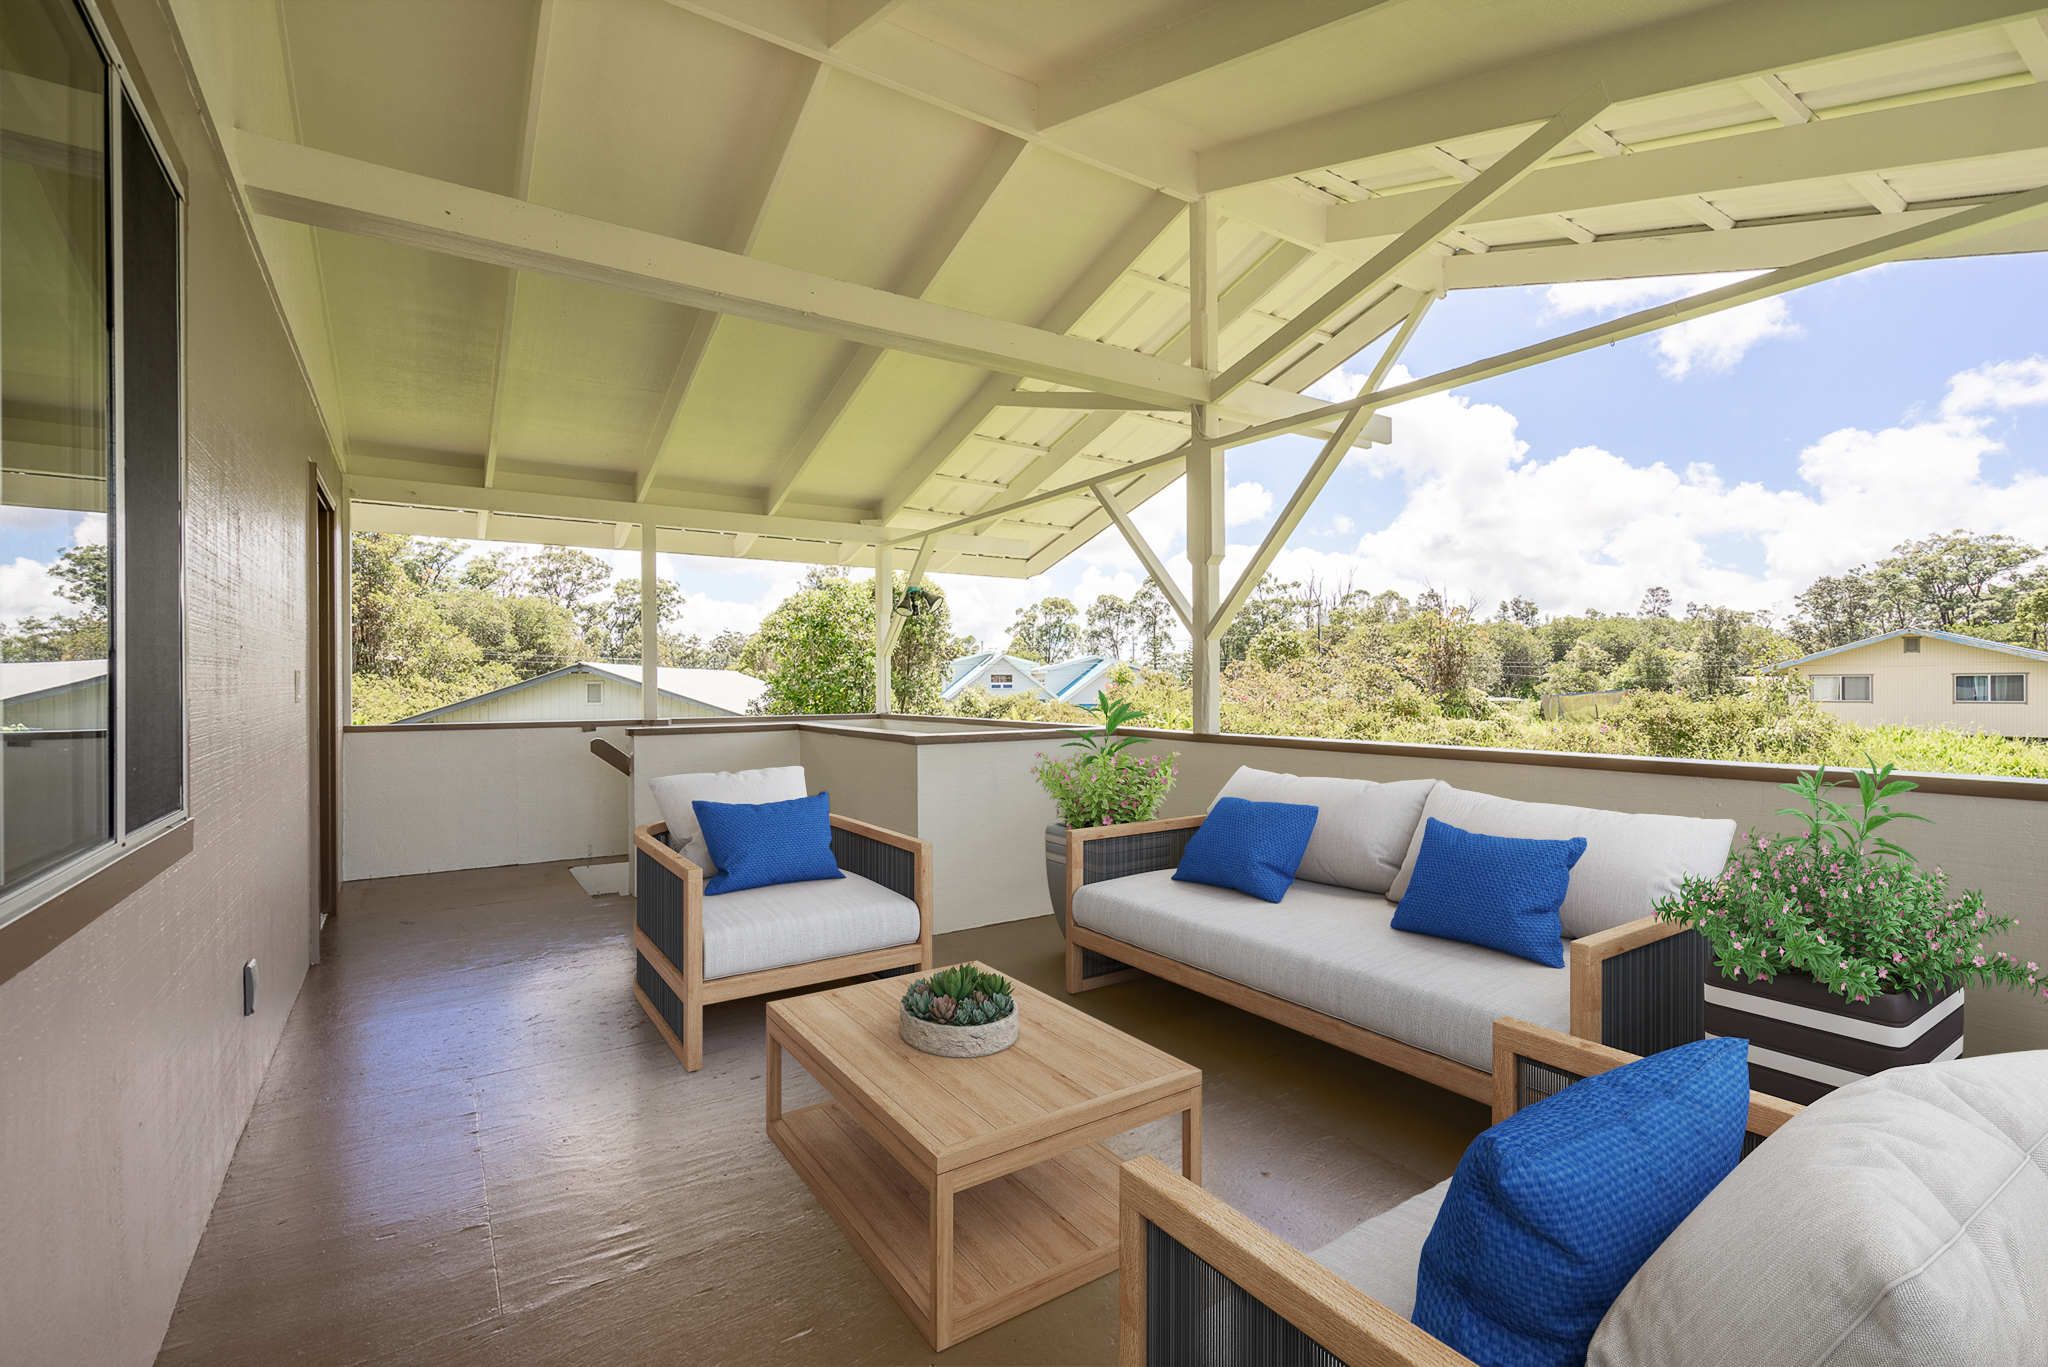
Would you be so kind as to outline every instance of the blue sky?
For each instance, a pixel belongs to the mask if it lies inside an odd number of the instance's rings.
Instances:
[[[1873,560],[1899,541],[1960,526],[2048,543],[2048,253],[1892,265],[1393,409],[1395,443],[1349,457],[1279,559],[1280,574],[1410,593],[1431,585],[1490,610],[1501,598],[1522,593],[1549,611],[1630,611],[1651,584],[1668,586],[1676,598],[1783,611],[1811,578]],[[1720,283],[1707,278],[1456,292],[1433,309],[1402,358],[1405,374],[1422,376]],[[1101,591],[1127,595],[1139,586],[1139,563],[1112,530],[1037,580],[944,577],[959,629],[999,642],[1017,606],[1057,593],[1085,604]],[[801,578],[803,566],[665,555],[662,571],[686,590],[685,631],[750,630]],[[97,521],[10,508],[0,524],[0,620],[59,609],[39,568],[66,545],[98,537]],[[1232,453],[1227,580],[1250,554],[1315,450],[1310,441],[1286,437]],[[1186,583],[1178,484],[1142,509],[1137,519]],[[1375,357],[1370,351],[1317,389],[1325,398],[1349,394]],[[637,575],[637,553],[614,556],[621,575]]]

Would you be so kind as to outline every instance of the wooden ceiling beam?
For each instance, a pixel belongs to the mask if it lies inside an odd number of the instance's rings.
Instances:
[[[1208,396],[1207,375],[1124,349],[903,296],[274,139],[241,130],[233,136],[239,177],[253,209],[262,214],[472,259],[546,273],[681,304],[988,370],[1151,401],[1195,402]]]

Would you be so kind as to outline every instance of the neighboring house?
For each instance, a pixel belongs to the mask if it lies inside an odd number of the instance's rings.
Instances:
[[[472,698],[401,719],[400,724],[427,724],[534,721],[576,721],[626,719],[641,717],[641,669],[636,665],[582,662]],[[760,680],[733,670],[663,668],[659,669],[659,717],[711,717],[745,715],[767,687]]]
[[[0,663],[0,724],[7,728],[43,731],[105,730],[108,724],[107,661],[103,659],[69,661]]]
[[[1091,655],[1076,657],[1057,664],[1042,667],[1037,671],[1042,687],[1060,701],[1086,707],[1095,707],[1098,694],[1107,687],[1108,676],[1118,662],[1115,658]]]
[[[1831,713],[1860,723],[1953,728],[2025,737],[2048,737],[2048,701],[2037,691],[2048,686],[2048,652],[1941,631],[1895,631],[1796,659],[1776,667],[1807,679],[1814,701]]]
[[[1023,694],[1049,701],[1055,696],[1039,682],[1034,672],[1044,668],[1029,661],[998,652],[981,652],[956,659],[951,664],[948,682],[942,690],[942,697],[950,702],[972,689],[981,689],[1000,696]]]

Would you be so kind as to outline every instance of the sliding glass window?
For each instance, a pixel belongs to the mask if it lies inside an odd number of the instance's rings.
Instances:
[[[0,921],[6,921],[184,810],[180,193],[86,14],[69,0],[0,0],[0,727]]]

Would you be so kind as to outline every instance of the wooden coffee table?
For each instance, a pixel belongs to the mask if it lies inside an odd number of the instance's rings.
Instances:
[[[1182,1114],[1182,1172],[1200,1182],[1201,1071],[1021,983],[1015,986],[1021,1029],[1015,1046],[981,1059],[940,1059],[914,1050],[898,1038],[898,1002],[910,979],[894,978],[770,1002],[767,1008],[767,1133],[935,1349],[949,1346],[1115,1269],[1119,1255],[1118,1157],[1098,1141],[1152,1120]],[[786,1048],[835,1099],[786,1114],[782,1110],[782,1052]]]

